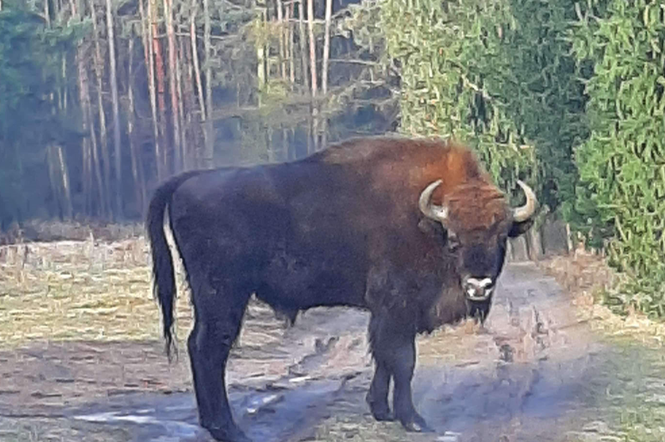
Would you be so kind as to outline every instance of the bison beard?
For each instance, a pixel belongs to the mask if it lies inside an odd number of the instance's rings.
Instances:
[[[469,149],[441,140],[416,140],[380,137],[349,140],[299,161],[283,164],[189,172],[172,178],[157,189],[150,204],[147,223],[151,246],[156,296],[161,306],[167,351],[171,349],[175,289],[172,258],[164,233],[164,216],[168,207],[170,227],[183,262],[191,290],[195,320],[188,344],[200,422],[218,440],[238,442],[249,440],[233,421],[225,384],[225,368],[229,351],[239,333],[244,312],[252,293],[293,320],[299,311],[319,306],[349,306],[369,310],[371,316],[369,328],[370,344],[375,363],[375,373],[366,399],[376,420],[399,420],[407,430],[426,431],[428,426],[412,405],[411,385],[416,359],[415,336],[473,315],[482,321],[489,312],[494,287],[503,267],[507,238],[518,236],[528,230],[536,210],[535,196],[529,187],[519,182],[528,200],[523,207],[511,209]],[[388,404],[389,381],[394,381],[393,408]]]

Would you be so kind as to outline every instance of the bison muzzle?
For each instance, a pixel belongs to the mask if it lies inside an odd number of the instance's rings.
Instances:
[[[503,267],[508,238],[523,234],[531,225],[538,205],[533,190],[519,181],[527,200],[523,207],[510,208],[503,192],[497,188],[469,149],[445,140],[379,137],[352,139],[291,163],[185,172],[164,183],[154,192],[147,218],[156,295],[161,307],[167,351],[173,346],[172,334],[175,287],[172,258],[163,227],[166,208],[174,240],[183,262],[191,292],[195,322],[187,343],[201,425],[218,440],[237,442],[249,440],[233,420],[225,384],[225,369],[229,352],[238,335],[247,304],[252,294],[294,321],[298,312],[320,306],[350,306],[370,311],[369,339],[376,370],[366,399],[376,420],[399,420],[407,430],[424,431],[429,428],[412,403],[411,383],[416,360],[415,337],[470,316],[483,321],[490,309],[493,291]],[[391,379],[394,383],[392,409],[387,398]]]

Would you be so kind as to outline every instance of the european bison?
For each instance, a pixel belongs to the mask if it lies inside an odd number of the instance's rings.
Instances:
[[[352,139],[298,161],[280,164],[186,172],[160,185],[151,200],[147,221],[152,253],[155,289],[162,311],[167,349],[171,346],[175,289],[171,254],[164,234],[164,214],[168,205],[171,228],[186,271],[192,294],[195,320],[188,344],[200,422],[216,439],[235,442],[249,440],[232,419],[224,378],[228,353],[239,332],[245,309],[252,294],[294,320],[298,312],[317,306],[352,306],[370,311],[369,338],[376,370],[366,399],[374,417],[380,421],[398,419],[407,430],[427,431],[427,425],[412,404],[411,381],[415,367],[415,336],[472,315],[482,321],[489,312],[493,289],[503,266],[507,239],[524,233],[531,225],[537,202],[533,190],[519,182],[526,196],[525,206],[512,209],[470,150],[449,141],[379,137]],[[387,403],[390,379],[394,382],[393,409]]]

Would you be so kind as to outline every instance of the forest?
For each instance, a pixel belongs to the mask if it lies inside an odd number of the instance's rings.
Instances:
[[[665,4],[659,0],[456,0],[0,0],[0,229],[34,219],[51,219],[112,222],[141,221],[152,190],[165,178],[187,169],[287,161],[304,157],[335,141],[352,136],[397,132],[411,136],[451,136],[473,146],[502,189],[514,189],[517,178],[535,187],[544,209],[541,216],[562,218],[587,246],[605,252],[609,263],[625,276],[623,284],[604,299],[620,311],[637,309],[657,318],[665,316],[665,98]]]

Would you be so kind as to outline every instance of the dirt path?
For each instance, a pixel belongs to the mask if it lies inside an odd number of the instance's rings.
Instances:
[[[253,306],[246,321],[246,329],[230,363],[228,376],[235,417],[255,442],[315,440],[438,441],[526,441],[607,440],[596,422],[602,413],[601,399],[616,374],[607,369],[617,356],[615,348],[599,341],[576,317],[569,300],[552,278],[544,275],[532,264],[509,264],[502,277],[493,309],[484,331],[465,325],[419,339],[419,362],[414,381],[414,403],[437,433],[417,436],[405,433],[398,424],[373,422],[363,399],[372,373],[365,334],[368,317],[364,313],[347,309],[314,310],[301,315],[293,328],[284,329],[263,306]],[[186,354],[175,365],[167,365],[159,342],[125,343],[71,343],[35,345],[0,354],[0,441],[69,440],[104,441],[211,441],[198,426]]]

